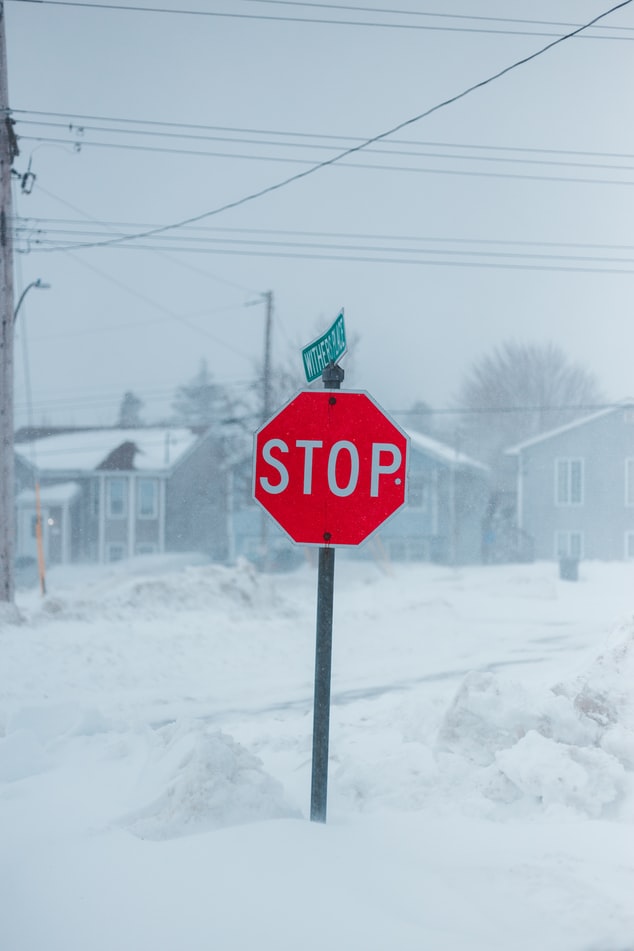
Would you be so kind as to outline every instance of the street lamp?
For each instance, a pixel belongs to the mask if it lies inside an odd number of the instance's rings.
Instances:
[[[35,478],[35,502],[36,516],[35,529],[39,580],[42,596],[46,595],[45,564],[42,523],[42,519],[39,478],[36,471]],[[14,311],[14,325],[15,325],[20,308],[26,295],[31,288],[48,289],[52,286],[39,278],[25,286],[20,296]],[[29,407],[31,402],[30,395],[30,387],[27,357],[25,348],[25,377]]]
[[[42,281],[39,277],[38,279],[27,285],[22,292],[14,311],[14,324],[15,324],[20,308],[27,293],[32,288],[49,289],[51,285]]]

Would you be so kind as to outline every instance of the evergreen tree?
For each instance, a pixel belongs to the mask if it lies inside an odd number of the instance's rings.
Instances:
[[[225,389],[214,381],[206,360],[202,358],[197,374],[186,384],[180,386],[176,391],[172,406],[175,416],[175,420],[178,424],[186,426],[208,426],[222,421],[229,411],[229,402]]]
[[[124,428],[135,428],[143,425],[140,414],[144,404],[142,400],[131,391],[126,391],[121,401],[117,423],[117,426]]]

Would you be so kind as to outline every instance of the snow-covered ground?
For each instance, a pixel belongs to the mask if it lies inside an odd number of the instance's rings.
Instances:
[[[559,580],[555,564],[450,569],[431,565],[381,565],[338,556],[336,572],[328,823],[309,823],[316,569],[309,564],[288,575],[262,576],[245,564],[231,569],[164,558],[69,573],[51,572],[47,598],[19,591],[20,624],[0,615],[0,950],[5,951],[522,951],[632,951],[634,947],[634,565],[584,564],[577,583]]]

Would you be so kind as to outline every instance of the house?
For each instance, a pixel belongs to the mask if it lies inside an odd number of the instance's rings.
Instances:
[[[452,564],[476,563],[482,560],[482,527],[490,492],[488,467],[460,451],[427,435],[409,430],[410,448],[408,479],[408,504],[383,526],[378,534],[379,543],[392,560],[421,560]]]
[[[480,562],[482,555],[482,524],[489,498],[489,475],[487,467],[445,444],[429,436],[409,431],[410,445],[408,480],[408,504],[385,523],[357,552],[362,556],[375,555],[396,560],[428,560],[446,563]],[[263,561],[265,550],[270,564],[284,566],[294,559],[302,558],[301,549],[294,545],[274,522],[252,499],[253,479],[252,460],[249,456],[236,464],[232,472],[232,490],[231,521],[235,552],[259,563]]]
[[[609,560],[634,559],[634,402],[626,401],[598,411],[518,444],[506,451],[517,460],[517,510],[519,526],[532,536],[537,559],[578,558]]]
[[[45,559],[48,564],[76,562],[110,562],[138,554],[200,550],[216,560],[226,560],[229,547],[224,442],[212,428],[199,433],[185,428],[152,427],[135,429],[105,428],[42,433],[34,431],[16,435],[16,558],[23,559],[36,556],[36,484],[39,490]]]

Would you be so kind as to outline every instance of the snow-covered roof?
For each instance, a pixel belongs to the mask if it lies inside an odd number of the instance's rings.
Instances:
[[[571,430],[578,428],[598,419],[614,412],[615,410],[630,407],[634,405],[634,400],[630,399],[625,399],[616,404],[607,407],[585,416],[576,419],[568,423],[539,434],[521,442],[505,450],[505,455],[517,455],[523,450],[537,444],[560,435]]]
[[[55,485],[41,487],[39,492],[41,504],[50,505],[62,505],[69,502],[79,493],[80,489],[79,485],[74,482],[66,482]],[[31,505],[35,504],[35,489],[25,489],[18,494],[17,499],[18,504],[26,504]]]
[[[52,435],[16,445],[16,452],[26,461],[47,472],[81,471],[95,471],[119,447],[126,443],[132,443],[139,449],[134,458],[134,470],[170,470],[200,438],[186,428],[140,428],[135,429],[104,429],[72,432]]]
[[[485,472],[488,471],[488,467],[482,463],[457,450],[452,447],[437,440],[427,435],[413,431],[407,430],[412,448],[417,448],[443,462],[456,466],[471,468],[475,468]]]

